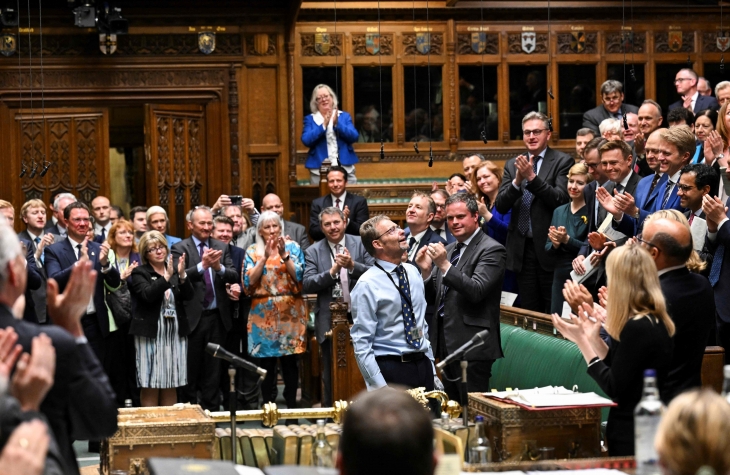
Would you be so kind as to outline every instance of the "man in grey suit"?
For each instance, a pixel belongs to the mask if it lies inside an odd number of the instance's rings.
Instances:
[[[305,293],[317,293],[317,301],[315,312],[316,337],[321,349],[324,390],[323,397],[323,407],[332,407],[331,374],[331,341],[325,338],[325,334],[331,327],[331,315],[329,306],[333,299],[333,289],[341,293],[344,300],[349,305],[349,292],[363,273],[374,264],[374,259],[366,251],[359,237],[345,234],[346,222],[344,213],[336,207],[327,207],[319,213],[320,226],[326,238],[319,241],[307,249],[303,286]]]
[[[429,337],[436,358],[443,359],[468,341],[477,333],[485,329],[490,330],[486,342],[465,354],[469,363],[467,371],[468,392],[488,392],[492,365],[497,358],[503,357],[500,336],[499,317],[502,285],[505,271],[506,251],[502,245],[481,231],[479,224],[478,204],[470,194],[458,193],[451,196],[446,203],[447,222],[456,242],[445,246],[439,243],[422,248],[415,259],[424,280],[426,301],[437,306],[434,325],[429,327]],[[444,368],[444,388],[451,399],[460,400],[459,384],[455,380],[461,375],[458,361]]]
[[[600,136],[599,126],[602,121],[609,118],[615,118],[622,121],[624,114],[631,113],[638,113],[638,107],[633,105],[623,103],[624,99],[623,84],[616,80],[611,79],[604,82],[601,87],[602,104],[585,112],[583,116],[583,127],[592,129],[596,134],[596,136]]]
[[[545,245],[553,213],[557,207],[568,202],[567,185],[568,172],[575,162],[571,156],[547,147],[551,135],[547,116],[538,112],[530,112],[522,119],[523,139],[528,152],[510,160],[505,164],[503,178],[495,204],[498,211],[504,215],[511,210],[512,216],[508,229],[507,242],[507,269],[516,273],[522,308],[539,312],[549,312],[551,297],[554,266],[554,257],[546,252]]]
[[[34,254],[36,265],[36,270],[42,280],[41,286],[36,290],[32,290],[31,294],[33,301],[38,322],[45,323],[47,319],[46,310],[46,286],[47,276],[42,262],[43,252],[46,246],[49,246],[61,240],[60,236],[44,231],[46,224],[46,207],[44,201],[37,199],[31,199],[22,205],[20,209],[20,217],[26,226],[26,230],[19,233],[18,237],[31,243],[31,249]]]
[[[304,252],[310,245],[305,227],[300,224],[284,220],[284,227],[282,231],[282,236],[288,236],[290,240],[297,242]],[[261,211],[273,211],[283,218],[284,210],[284,206],[280,198],[277,194],[270,193],[265,196],[262,201],[261,206]],[[236,244],[245,250],[251,245],[255,243],[256,235],[256,226],[253,225],[243,233],[243,237],[238,239]]]
[[[240,283],[228,249],[227,245],[210,237],[213,227],[212,214],[209,207],[198,207],[188,213],[185,220],[193,235],[172,246],[173,269],[177,269],[177,262],[181,257],[185,259],[186,274],[193,284],[195,291],[195,297],[184,304],[191,331],[188,337],[188,384],[181,390],[183,402],[198,403],[197,390],[201,393],[200,403],[203,408],[213,411],[219,410],[218,392],[220,369],[219,364],[220,360],[206,353],[205,348],[208,343],[225,344],[226,333],[232,329],[230,302],[226,290],[226,284]]]

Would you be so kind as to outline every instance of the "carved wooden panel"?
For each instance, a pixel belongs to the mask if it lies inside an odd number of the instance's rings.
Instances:
[[[262,198],[267,194],[272,193],[276,193],[276,157],[251,157],[251,166],[252,198],[257,207],[260,207]]]
[[[508,35],[508,52],[511,54],[527,54],[523,49],[522,42],[522,34],[518,33]],[[536,33],[534,51],[528,54],[541,53],[547,53],[547,43],[548,37],[546,33]]]
[[[206,162],[205,151],[205,118],[203,106],[195,105],[146,105],[145,124],[147,188],[147,199],[149,203],[156,203],[165,208],[170,219],[170,233],[179,236],[185,236],[185,215],[187,211],[202,203],[205,181],[204,171]]]
[[[229,93],[228,110],[229,122],[230,144],[230,155],[232,179],[232,194],[240,194],[240,160],[239,137],[239,101],[237,75],[238,70],[235,66],[231,66],[229,70]]]
[[[44,117],[36,112],[33,118],[29,110],[23,110],[15,112],[15,124],[19,155],[16,159],[26,171],[20,181],[24,200],[38,198],[48,202],[53,194],[63,191],[73,193],[79,200],[89,204],[98,194],[107,194],[109,179],[108,148],[108,115],[105,109],[70,108],[66,109],[46,109]],[[47,165],[45,176],[40,176]]]
[[[278,135],[278,109],[276,105],[276,99],[272,103],[272,98],[277,98],[278,82],[277,68],[265,68],[251,68],[247,70],[245,91],[248,108],[252,113],[248,125],[248,144],[279,144]]]
[[[702,32],[703,38],[703,52],[713,53],[722,51],[718,46],[718,37],[728,38],[730,34],[728,31],[723,32],[719,30],[714,31],[710,31]],[[728,47],[727,40],[722,40],[726,51]]]
[[[277,53],[277,34],[270,34],[260,33],[262,34],[248,35],[244,36],[245,44],[245,55],[262,56],[275,56]]]
[[[198,47],[198,35],[195,31],[188,34],[145,34],[117,35],[117,49],[114,55],[127,56],[161,56],[202,55]],[[43,56],[68,57],[89,56],[104,57],[99,48],[99,36],[94,34],[84,35],[43,35]],[[241,55],[243,51],[240,34],[226,34],[216,33],[216,49],[209,55]],[[28,39],[26,35],[21,35],[17,45],[22,57],[28,57]],[[31,50],[33,55],[40,55],[41,49],[39,38],[34,37],[31,41]],[[11,61],[11,57],[4,60]]]
[[[151,70],[147,69],[141,70],[128,69],[102,68],[97,67],[93,69],[53,70],[46,68],[43,79],[45,89],[66,89],[70,88],[87,89],[114,89],[136,87],[169,87],[224,86],[228,80],[226,69],[180,69],[159,71],[159,69]],[[17,90],[21,80],[26,90],[31,82],[26,68],[21,74],[20,79],[18,72],[9,70],[0,71],[0,89]],[[32,76],[34,88],[41,89],[41,77],[37,73]],[[17,67],[17,57],[14,63]]]
[[[327,34],[303,33],[300,35],[301,47],[301,56],[342,56],[343,34]]]
[[[419,47],[419,35],[414,33],[410,34],[404,34],[402,43],[404,47],[404,53],[406,56],[421,55],[439,55],[443,54],[443,49],[444,41],[443,34],[439,33],[430,33],[430,48]],[[421,38],[425,38],[428,34],[423,32]]]
[[[557,51],[561,54],[578,54],[582,53],[589,54],[595,54],[597,51],[597,33],[593,32],[586,33],[581,31],[577,31],[575,32],[557,34]]]
[[[474,39],[470,33],[460,33],[457,37],[457,54],[462,55],[484,54],[493,55],[499,53],[499,36],[496,34],[488,34],[484,33],[485,39],[484,47]]]
[[[625,49],[627,53],[644,53],[646,49],[646,34],[643,32],[635,32],[626,31],[622,32],[610,32],[606,34],[606,53],[624,53],[624,42],[626,42],[626,47]]]
[[[393,55],[393,35],[387,34],[381,34],[379,40],[379,46],[377,51],[372,46],[368,47],[367,35],[363,34],[356,34],[352,36],[353,55],[358,56],[383,55]]]
[[[655,52],[660,53],[685,52],[694,52],[694,32],[690,30],[675,32],[676,31],[667,32],[659,32],[655,33]],[[674,34],[677,33],[681,34],[681,47],[673,49],[670,43],[670,34]]]

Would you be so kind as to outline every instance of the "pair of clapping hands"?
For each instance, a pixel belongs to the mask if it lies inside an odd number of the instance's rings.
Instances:
[[[599,289],[599,304],[595,303],[592,296],[585,286],[576,283],[571,280],[567,280],[564,286],[563,293],[565,300],[571,308],[570,321],[564,319],[556,313],[552,314],[552,320],[555,327],[565,338],[576,343],[578,339],[585,337],[589,339],[598,337],[601,326],[606,322],[606,308],[608,296],[608,289],[604,286]]]

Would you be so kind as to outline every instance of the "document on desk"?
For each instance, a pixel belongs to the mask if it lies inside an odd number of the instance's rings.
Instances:
[[[561,386],[559,387],[548,386],[548,387],[520,390],[486,393],[483,395],[489,397],[495,397],[516,402],[523,405],[533,407],[556,407],[579,406],[611,406],[615,405],[611,400],[598,395],[592,392],[586,393],[575,392],[567,389]]]
[[[568,470],[552,470],[548,473],[551,475],[626,475],[625,472],[620,471],[615,469],[610,469],[598,468],[596,469],[590,469]],[[545,475],[545,472],[537,471],[527,471],[525,475]]]
[[[705,219],[695,216],[690,227],[693,242],[693,246],[694,250],[698,252],[702,251],[705,243],[705,239],[708,227]]]

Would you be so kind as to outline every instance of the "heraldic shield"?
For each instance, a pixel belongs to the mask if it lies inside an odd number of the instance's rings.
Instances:
[[[521,36],[521,41],[522,49],[525,53],[530,54],[535,51],[536,47],[536,33],[532,32],[523,32]]]
[[[314,38],[315,42],[314,48],[316,52],[320,55],[326,55],[329,51],[331,46],[330,37],[329,33],[316,33]]]
[[[486,47],[486,33],[482,32],[471,32],[471,47],[473,51],[477,54],[481,54],[485,51]]]
[[[214,32],[207,31],[205,32],[200,32],[198,35],[198,43],[199,49],[202,53],[206,54],[210,54],[215,50],[216,42],[216,37]]]
[[[416,38],[416,47],[419,53],[424,54],[428,54],[430,50],[430,33],[417,33]]]
[[[716,39],[716,43],[717,49],[723,52],[727,50],[730,45],[730,37],[727,31],[719,31]]]
[[[0,53],[6,56],[11,56],[16,52],[17,48],[17,39],[15,34],[7,33],[2,35],[2,42],[0,45]]]
[[[366,34],[366,50],[369,54],[373,55],[377,55],[380,50],[380,34]]]
[[[682,31],[670,31],[668,37],[668,44],[671,51],[675,52],[679,52],[682,47]]]
[[[571,32],[571,37],[570,48],[572,52],[577,53],[582,53],[585,49],[585,43],[586,37],[584,32],[579,31],[577,32]]]

